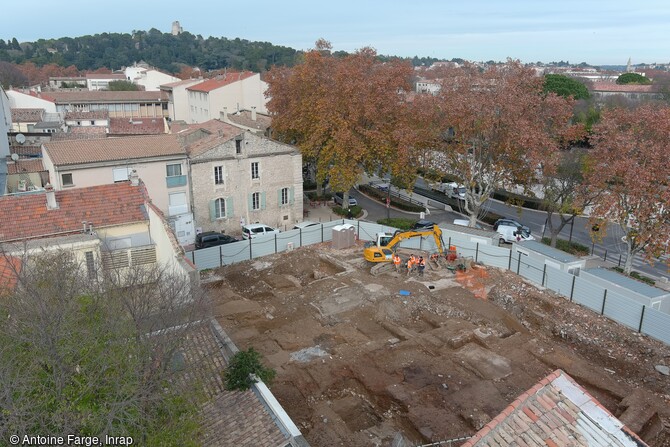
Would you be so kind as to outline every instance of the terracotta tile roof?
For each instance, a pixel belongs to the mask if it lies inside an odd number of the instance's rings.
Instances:
[[[11,108],[11,116],[12,122],[17,123],[27,122],[28,123],[36,123],[42,121],[45,110],[41,108]]]
[[[41,146],[33,145],[11,145],[10,148],[10,153],[15,153],[22,157],[38,157],[42,155]],[[57,134],[51,134],[53,139],[53,135]]]
[[[0,241],[6,241],[49,237],[70,232],[80,232],[83,220],[93,222],[94,228],[98,228],[149,220],[144,207],[147,196],[143,184],[132,186],[129,181],[106,185],[57,191],[55,195],[59,208],[51,210],[47,208],[46,193],[42,192],[30,194],[0,197],[0,215],[13,217],[9,219],[0,220]]]
[[[92,111],[68,111],[65,116],[65,120],[104,120],[109,119],[109,110],[94,110]]]
[[[236,124],[250,128],[257,129],[265,132],[271,125],[272,120],[270,116],[265,114],[256,113],[256,120],[252,120],[252,112],[249,110],[242,110],[232,114],[227,115],[228,120]]]
[[[252,390],[241,391],[227,391],[224,386],[221,373],[227,365],[220,343],[209,324],[200,325],[184,335],[182,348],[189,376],[181,379],[202,384],[207,400],[201,409],[203,433],[201,445],[209,447],[229,446],[242,447],[275,447],[287,445],[289,440],[279,429],[263,404]]]
[[[222,76],[207,80],[203,82],[187,88],[187,90],[203,92],[209,92],[211,91],[233,83],[239,81],[243,80],[256,75],[256,73],[245,71],[243,72],[229,72]]]
[[[107,132],[107,126],[71,126],[69,129],[69,133],[76,134],[81,134],[91,135],[97,138],[102,138],[106,136]]]
[[[594,82],[592,85],[592,90],[595,91],[616,92],[637,93],[656,93],[658,90],[655,85],[645,85],[623,84],[618,84],[611,82]]]
[[[110,138],[87,140],[76,140],[54,141],[43,144],[45,150],[55,165],[60,166],[107,161],[137,159],[152,157],[179,155],[187,155],[175,135],[167,135],[145,136]]]
[[[33,159],[20,159],[14,162],[8,162],[7,164],[8,174],[35,173],[46,171],[43,165],[41,158],[37,158]]]
[[[2,255],[4,256],[0,256],[0,299],[4,295],[12,292],[16,286],[18,278],[17,273],[20,273],[22,265],[21,259],[16,257]]]
[[[171,130],[180,140],[188,153],[192,157],[196,157],[237,136],[244,133],[243,129],[216,119],[202,123],[187,125],[175,125]]]
[[[156,135],[165,133],[165,122],[163,118],[134,118],[130,119],[126,118],[110,118],[110,135]]]
[[[105,138],[107,136],[106,127],[98,126],[90,126],[86,127],[71,127],[68,132],[59,132],[51,134],[51,142],[71,140],[89,140]]]
[[[112,73],[108,74],[100,73],[89,73],[85,74],[86,79],[101,79],[126,80],[126,76],[124,74]]]
[[[59,104],[78,103],[105,103],[128,102],[146,102],[167,101],[167,93],[159,91],[75,91],[69,92],[59,91],[49,93],[55,103]]]
[[[567,374],[561,370],[557,370],[520,396],[508,407],[461,447],[500,447],[512,445],[522,445],[530,447],[563,446],[616,447],[643,447],[647,445],[640,438],[617,419],[594,398]]]

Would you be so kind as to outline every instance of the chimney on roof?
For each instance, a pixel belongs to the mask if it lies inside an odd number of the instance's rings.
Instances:
[[[251,108],[251,117],[252,121],[256,121],[257,119],[256,108],[257,107],[253,106]]]
[[[86,233],[87,231],[87,221],[82,221],[82,233]]]
[[[223,107],[223,111],[221,112],[220,113],[220,117],[223,122],[228,122],[227,109],[227,107]]]
[[[129,175],[129,179],[131,183],[132,186],[138,186],[139,184],[139,175],[138,175],[136,170],[133,169],[130,173]]]
[[[56,202],[55,192],[52,185],[48,182],[45,186],[47,205],[48,210],[58,209],[59,207],[57,201]]]

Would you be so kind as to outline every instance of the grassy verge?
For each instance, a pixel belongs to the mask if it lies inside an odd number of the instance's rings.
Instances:
[[[416,219],[400,218],[379,219],[377,222],[379,224],[397,228],[403,230],[409,230],[417,221]]]
[[[589,247],[579,243],[575,242],[571,242],[561,239],[557,239],[556,248],[560,250],[571,254],[577,256],[585,256],[589,254]],[[550,245],[551,241],[550,237],[543,237],[541,242],[546,245]]]
[[[346,218],[348,216],[349,210],[350,210],[353,217],[355,218],[359,217],[362,213],[362,209],[360,206],[356,205],[357,206],[351,206],[348,210],[343,208],[339,206],[336,206],[332,208],[333,212],[338,215]]]

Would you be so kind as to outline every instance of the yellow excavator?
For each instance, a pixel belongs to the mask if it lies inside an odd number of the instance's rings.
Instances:
[[[405,239],[417,237],[424,237],[433,236],[439,253],[442,254],[444,244],[442,238],[442,232],[438,226],[434,225],[431,229],[401,231],[399,230],[394,233],[393,237],[389,240],[388,235],[383,234],[378,237],[377,244],[364,248],[364,257],[368,262],[376,263],[391,262],[395,246]]]

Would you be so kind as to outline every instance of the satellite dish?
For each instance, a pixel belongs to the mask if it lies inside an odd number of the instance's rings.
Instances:
[[[16,153],[12,153],[11,155],[11,159],[16,162],[17,161],[19,160],[19,155]]]
[[[21,133],[18,133],[15,138],[18,143],[21,144],[25,143],[26,139],[25,135]]]

